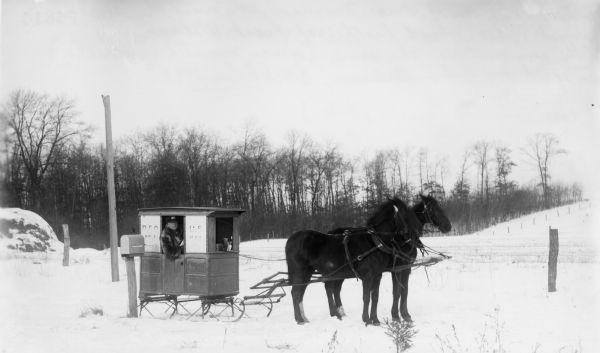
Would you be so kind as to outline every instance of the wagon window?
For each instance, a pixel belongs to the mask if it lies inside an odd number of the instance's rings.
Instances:
[[[233,248],[234,245],[233,240],[233,218],[216,218],[216,251],[233,251],[238,250]]]
[[[174,218],[177,224],[177,230],[182,236],[184,240],[182,246],[183,244],[183,253],[185,253],[186,242],[185,239],[185,231],[184,216],[172,215],[168,215],[170,216],[161,216],[161,233],[162,235],[162,231],[170,220]],[[163,251],[161,246],[161,248],[161,254]]]

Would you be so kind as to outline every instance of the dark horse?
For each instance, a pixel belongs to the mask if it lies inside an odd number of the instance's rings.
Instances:
[[[393,257],[388,265],[388,269],[392,269],[396,266],[406,265],[412,263],[416,258],[419,249],[424,248],[419,238],[422,235],[425,224],[431,224],[444,233],[451,231],[451,224],[444,212],[435,198],[428,196],[420,195],[421,201],[411,207],[406,221],[416,226],[411,227],[417,236],[413,236],[413,241],[400,243],[395,256]],[[405,321],[411,321],[411,317],[407,308],[408,284],[411,269],[409,268],[398,272],[392,272],[393,291],[392,320],[397,321],[400,319],[398,313],[398,300],[401,299],[400,306],[400,313]],[[333,300],[338,312],[335,313],[330,310],[330,314],[339,318],[344,314],[340,296],[340,292],[344,279],[325,284],[333,287],[333,295],[327,293],[329,304]],[[331,234],[340,234],[346,232],[352,232],[361,228],[338,228],[328,232]],[[416,216],[417,223],[413,223]]]
[[[303,309],[303,295],[315,270],[323,276],[329,301],[330,313],[340,318],[344,310],[336,308],[332,293],[336,293],[339,304],[339,290],[333,287],[340,279],[358,277],[363,281],[363,308],[362,319],[367,324],[378,324],[377,309],[380,282],[382,274],[391,262],[396,244],[412,241],[413,228],[418,221],[415,216],[414,222],[407,222],[414,213],[409,211],[405,203],[398,199],[391,199],[380,206],[367,222],[368,227],[355,232],[351,235],[341,235],[325,234],[310,230],[299,231],[290,236],[286,243],[286,259],[288,267],[288,278],[291,285],[295,319],[300,324],[308,322]],[[369,303],[372,307],[369,314]]]
[[[431,224],[444,233],[448,233],[451,229],[451,224],[445,213],[435,198],[428,196],[420,195],[421,201],[409,208],[416,216],[419,220],[420,225],[419,230],[419,235],[423,234],[424,224]],[[399,321],[398,308],[398,301],[400,297],[400,314],[405,321],[413,321],[408,311],[407,306],[408,287],[409,277],[411,273],[411,268],[397,272],[392,272],[393,292],[393,301],[391,313],[393,321]],[[412,263],[417,255],[417,249],[407,249]],[[401,261],[400,265],[408,262]]]

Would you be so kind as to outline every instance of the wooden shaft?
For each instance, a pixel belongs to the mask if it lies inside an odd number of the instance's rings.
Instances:
[[[118,246],[116,212],[116,203],[114,177],[114,163],[112,139],[111,116],[110,99],[110,95],[102,95],[105,112],[106,141],[107,183],[108,192],[109,222],[110,245],[111,251],[111,273],[113,282],[119,281],[118,262]]]
[[[135,261],[133,255],[125,257],[127,280],[128,278],[128,317],[138,317],[137,304],[137,281],[135,267]]]
[[[64,246],[63,259],[63,266],[69,266],[69,262],[70,242],[69,229],[68,224],[62,224],[64,238],[63,239]]]

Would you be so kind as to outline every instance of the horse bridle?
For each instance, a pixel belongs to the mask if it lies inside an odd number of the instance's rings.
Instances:
[[[427,202],[423,201],[423,211],[419,212],[415,212],[418,213],[422,214],[426,217],[425,222],[426,223],[430,223],[434,225],[436,225],[430,213],[430,208]]]

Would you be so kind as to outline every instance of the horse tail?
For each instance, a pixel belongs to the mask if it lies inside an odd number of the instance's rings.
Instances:
[[[289,237],[286,242],[285,249],[286,260],[288,271],[288,279],[289,283],[294,283],[295,274],[298,270],[297,261],[297,254],[298,250],[297,245],[299,241],[300,235],[301,237],[301,232],[296,232]]]
[[[312,273],[314,270],[310,264],[309,254],[307,252],[307,245],[311,244],[311,240],[314,232],[310,231],[300,231],[291,235],[286,242],[285,250],[287,267],[288,267],[288,279],[290,283],[295,283],[296,280],[302,282],[307,273]]]

